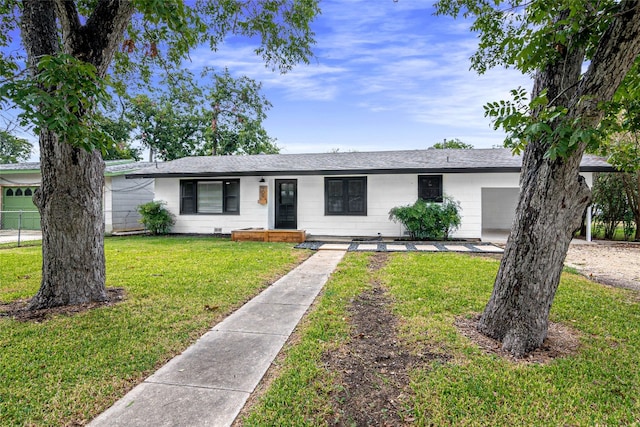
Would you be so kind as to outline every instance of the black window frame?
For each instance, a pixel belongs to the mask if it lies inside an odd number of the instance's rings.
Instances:
[[[418,198],[429,202],[442,203],[444,195],[443,188],[443,175],[418,175]],[[434,196],[426,196],[427,191],[425,187],[426,186],[429,188],[436,188],[437,194]],[[432,182],[437,184],[437,186],[427,185],[428,182]]]
[[[357,177],[325,177],[324,181],[325,193],[325,198],[324,202],[325,210],[325,216],[367,216],[367,176],[359,176]],[[357,182],[362,183],[362,194],[360,195],[362,198],[362,210],[351,210],[349,200],[349,182]],[[343,210],[339,212],[336,212],[330,209],[330,201],[331,197],[329,193],[329,188],[332,183],[341,182],[342,186],[342,195],[341,193]]]
[[[240,215],[240,179],[200,179],[198,180],[180,180],[180,215]],[[211,183],[216,182],[222,183],[222,212],[198,212],[198,183]],[[227,184],[235,183],[237,187],[237,194],[229,194]],[[229,210],[230,201],[235,198],[236,200],[237,210],[233,211]]]

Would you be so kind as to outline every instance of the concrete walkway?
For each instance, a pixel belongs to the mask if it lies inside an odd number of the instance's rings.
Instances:
[[[345,250],[323,250],[318,252],[217,325],[181,354],[174,358],[95,419],[89,425],[94,427],[105,426],[227,426],[231,425],[280,350],[335,268],[345,254]]]

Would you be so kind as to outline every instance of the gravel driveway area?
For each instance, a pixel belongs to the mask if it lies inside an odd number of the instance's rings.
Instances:
[[[565,260],[565,265],[572,267],[593,280],[604,284],[636,290],[640,291],[640,243],[618,243],[597,241],[592,243],[576,244],[571,244]]]

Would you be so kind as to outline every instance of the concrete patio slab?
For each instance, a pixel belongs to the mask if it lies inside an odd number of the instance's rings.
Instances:
[[[358,251],[377,251],[378,249],[378,245],[376,244],[359,244],[356,249]]]
[[[406,251],[408,250],[406,245],[402,244],[387,244],[386,247],[387,251]]]
[[[322,250],[334,250],[345,251],[349,249],[350,244],[348,243],[326,243],[321,245],[319,249]]]
[[[439,251],[439,248],[434,245],[415,245],[416,249],[419,251],[428,251],[435,252]]]
[[[501,248],[496,246],[490,245],[474,245],[474,249],[475,248],[480,251],[484,252],[495,253],[501,253],[505,251]]]
[[[467,252],[471,250],[467,247],[462,245],[444,245],[444,246],[448,251],[459,252]]]
[[[91,422],[91,426],[98,427],[109,427],[152,426],[157,427],[192,426],[204,426],[221,427],[231,425],[251,393],[195,387],[187,387],[163,384],[142,383],[114,405]]]

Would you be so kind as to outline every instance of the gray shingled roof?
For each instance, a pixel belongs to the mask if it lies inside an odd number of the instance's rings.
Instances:
[[[487,149],[453,150],[427,149],[420,150],[302,154],[251,155],[241,156],[210,156],[188,157],[166,162],[158,162],[152,167],[143,169],[127,174],[127,178],[158,177],[213,176],[272,175],[348,174],[403,173],[445,173],[478,172],[520,172],[522,156],[513,156],[509,149]],[[605,171],[613,171],[610,165],[602,158],[585,154],[581,164],[581,170],[586,172]]]
[[[110,176],[121,175],[140,169],[151,167],[155,163],[145,162],[135,162],[132,160],[114,160],[105,162],[105,175]],[[40,162],[24,162],[26,163],[6,164],[0,164],[0,174],[5,173],[40,173]]]

